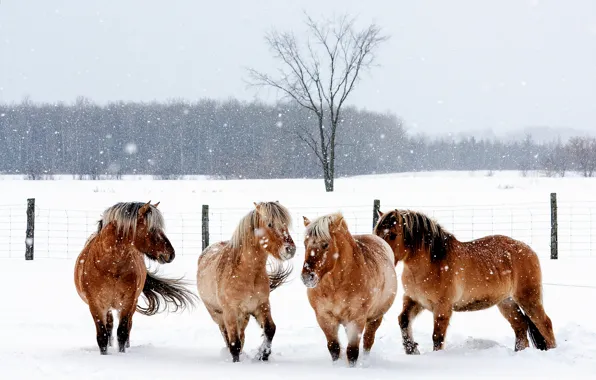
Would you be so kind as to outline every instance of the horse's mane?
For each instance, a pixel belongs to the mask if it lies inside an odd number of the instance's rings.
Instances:
[[[452,243],[455,239],[454,235],[447,231],[438,223],[423,213],[410,210],[395,210],[384,215],[379,222],[376,230],[391,229],[393,225],[398,224],[397,215],[401,216],[403,221],[402,226],[402,231],[405,247],[414,252],[420,249],[425,248],[429,253],[432,262],[440,261],[446,258]]]
[[[139,202],[120,202],[108,208],[103,212],[101,220],[98,221],[98,226],[97,233],[110,223],[115,222],[117,230],[126,236],[132,232],[133,236],[136,234],[138,215],[140,208],[145,205],[145,203]],[[154,206],[150,204],[150,210],[146,215],[147,226],[149,230],[163,230],[165,226],[165,222],[162,213]]]
[[[238,262],[243,246],[250,247],[258,231],[260,225],[272,223],[273,228],[279,228],[284,225],[291,228],[292,221],[291,216],[288,210],[278,202],[262,202],[257,205],[260,210],[254,209],[252,210],[240,220],[230,240],[226,243],[230,249],[228,259],[234,263]],[[292,271],[292,267],[274,259],[268,265],[269,269],[267,272],[269,277],[270,289],[272,291],[283,284],[286,283]],[[223,271],[226,265],[226,261],[221,256],[218,266],[218,270]]]
[[[278,228],[284,225],[291,227],[292,220],[289,211],[283,206],[277,202],[264,202],[258,204],[259,210],[255,209],[252,210],[240,220],[228,244],[234,251],[238,251],[243,245],[252,243],[256,231],[260,225],[272,223],[274,228]]]
[[[320,238],[326,240],[331,240],[331,236],[330,225],[344,219],[342,212],[337,212],[335,213],[329,214],[319,217],[310,223],[306,228],[306,235],[310,237]],[[358,239],[358,236],[352,236],[348,229],[346,232],[354,241],[357,248],[356,254],[359,252],[368,264],[375,263],[370,267],[378,270],[381,257],[379,253],[368,246]]]
[[[331,240],[331,236],[329,226],[333,223],[343,218],[343,215],[339,212],[321,216],[311,222],[306,228],[306,235],[327,240]]]

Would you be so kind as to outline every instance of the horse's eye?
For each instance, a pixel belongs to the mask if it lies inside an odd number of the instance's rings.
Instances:
[[[391,233],[389,237],[391,241],[392,240],[395,240],[397,236],[395,233]]]
[[[270,228],[274,227],[273,226],[272,223],[269,223],[268,226]]]
[[[323,243],[322,246],[323,249],[327,249],[329,246],[329,244],[327,243]]]

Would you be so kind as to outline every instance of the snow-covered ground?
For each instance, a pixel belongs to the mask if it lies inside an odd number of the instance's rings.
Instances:
[[[444,172],[357,177],[338,180],[334,194],[324,194],[321,180],[219,181],[199,180],[187,181],[35,181],[1,180],[0,219],[0,282],[4,301],[0,309],[0,379],[40,378],[235,378],[363,378],[378,379],[407,377],[428,378],[596,378],[596,320],[594,316],[596,296],[596,180],[577,178],[550,179],[533,175],[523,178],[517,173],[456,173]],[[443,352],[432,353],[432,316],[425,311],[414,323],[414,332],[423,354],[415,357],[404,355],[397,320],[401,307],[401,293],[379,329],[371,357],[355,368],[331,364],[325,341],[306,298],[305,288],[297,277],[303,256],[301,249],[293,260],[295,269],[292,282],[272,293],[273,316],[278,327],[270,363],[258,363],[251,360],[262,338],[254,321],[248,327],[245,359],[239,364],[231,364],[218,329],[201,304],[193,311],[147,317],[136,314],[128,353],[100,356],[95,341],[95,328],[85,304],[77,296],[73,282],[74,259],[103,209],[118,201],[160,201],[166,219],[167,230],[179,255],[173,263],[161,267],[165,274],[183,275],[193,282],[201,243],[200,211],[203,204],[210,205],[211,241],[228,237],[239,217],[249,210],[253,201],[278,200],[288,207],[297,221],[292,232],[300,249],[302,228],[298,222],[303,214],[310,217],[341,209],[354,232],[370,232],[373,199],[381,199],[381,209],[404,207],[426,211],[463,240],[491,233],[506,233],[532,244],[542,259],[546,311],[552,319],[559,348],[545,353],[531,349],[517,353],[513,352],[514,333],[495,308],[478,312],[454,314]],[[25,204],[28,197],[36,198],[36,260],[24,262]],[[549,193],[556,191],[559,203],[560,260],[549,260],[550,224]]]

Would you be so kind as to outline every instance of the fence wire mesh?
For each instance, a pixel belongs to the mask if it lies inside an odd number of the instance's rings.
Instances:
[[[543,202],[491,205],[453,205],[449,206],[405,205],[381,202],[381,210],[408,209],[424,212],[436,220],[460,240],[465,241],[493,234],[503,234],[525,242],[535,249],[541,257],[550,257],[551,212],[549,200]],[[53,209],[37,204],[35,211],[35,258],[69,259],[76,257],[91,234],[96,230],[102,209],[76,210]],[[582,201],[570,199],[558,202],[558,242],[560,258],[596,256],[596,201]],[[300,248],[304,236],[303,215],[312,220],[319,216],[332,212],[341,211],[352,233],[357,234],[371,233],[372,229],[373,205],[372,199],[369,205],[348,205],[340,208],[332,207],[311,207],[304,205],[287,205],[293,217],[292,236]],[[166,232],[179,255],[199,255],[202,247],[202,234],[201,230],[202,216],[199,211],[182,213],[164,212],[167,228]],[[21,204],[0,205],[0,258],[24,258],[26,224],[26,200]],[[216,207],[209,208],[209,239],[210,243],[229,239],[237,224],[250,209]]]

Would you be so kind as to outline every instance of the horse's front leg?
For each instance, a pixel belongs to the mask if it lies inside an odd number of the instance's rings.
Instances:
[[[267,361],[271,353],[271,349],[272,341],[276,331],[276,326],[271,316],[270,305],[269,300],[259,306],[255,314],[255,318],[263,330],[263,341],[261,347],[260,347],[256,357],[258,360]]]
[[[445,337],[448,326],[453,312],[450,304],[438,304],[433,310],[434,321],[433,338],[433,351],[443,350],[444,345]]]
[[[355,366],[359,355],[359,349],[362,333],[364,329],[366,322],[366,318],[362,318],[355,321],[350,322],[347,327],[348,344],[346,354],[349,366],[351,367]]]
[[[404,294],[403,303],[403,309],[398,318],[402,336],[403,344],[406,354],[411,355],[419,355],[418,345],[413,338],[412,325],[413,320],[418,316],[423,309],[421,305],[408,296]]]
[[[327,346],[330,354],[333,361],[338,361],[340,354],[340,347],[339,343],[338,336],[339,321],[333,316],[329,313],[325,312],[320,312],[315,310],[317,321],[319,325],[323,331],[326,337],[327,341]]]
[[[239,309],[235,308],[226,308],[223,313],[223,317],[225,329],[227,333],[230,354],[232,355],[233,362],[239,362],[239,359],[242,348],[242,344],[238,327],[238,321],[243,318]]]

